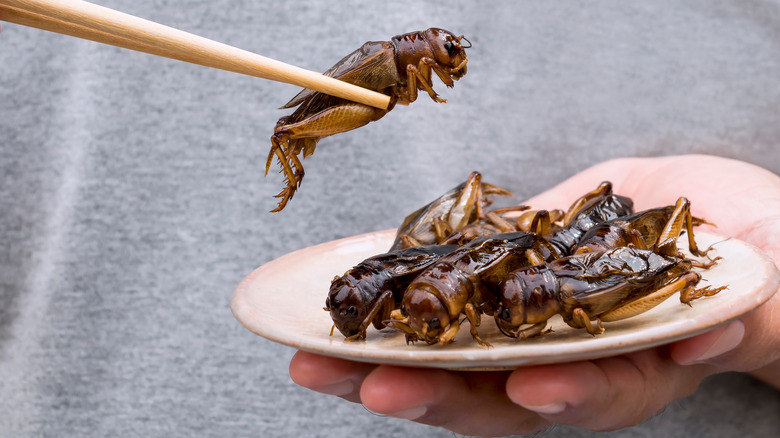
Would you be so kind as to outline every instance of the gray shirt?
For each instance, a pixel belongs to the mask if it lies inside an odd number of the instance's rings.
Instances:
[[[374,415],[358,405],[308,391],[291,383],[286,368],[294,350],[253,335],[234,319],[228,307],[233,287],[257,266],[296,249],[347,236],[399,226],[403,217],[479,170],[487,181],[513,190],[518,201],[543,190],[589,166],[614,157],[706,153],[745,160],[780,174],[780,5],[776,2],[691,1],[685,2],[523,2],[317,1],[253,2],[234,0],[129,2],[102,0],[97,3],[309,69],[323,71],[366,41],[437,26],[468,37],[469,73],[450,90],[434,79],[434,87],[449,103],[436,105],[426,95],[359,130],[324,139],[305,164],[307,173],[300,191],[283,212],[270,214],[283,179],[274,170],[264,179],[263,169],[276,119],[289,112],[276,110],[300,90],[296,87],[197,66],[0,22],[0,436],[360,436],[451,437],[445,430]],[[727,374],[706,379],[699,391],[638,426],[617,432],[614,436],[780,436],[780,392],[745,375]],[[545,436],[591,436],[589,432],[559,426]]]

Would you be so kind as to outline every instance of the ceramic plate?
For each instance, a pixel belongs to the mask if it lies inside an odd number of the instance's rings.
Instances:
[[[715,267],[702,272],[704,279],[700,284],[716,286],[729,285],[727,289],[714,296],[695,300],[692,307],[681,304],[676,295],[654,309],[630,319],[604,324],[605,334],[591,337],[585,330],[569,328],[558,315],[549,321],[554,332],[538,337],[519,341],[502,335],[489,317],[484,318],[479,330],[482,338],[492,343],[492,348],[482,347],[471,338],[466,321],[451,344],[446,345],[406,344],[404,335],[395,329],[387,328],[380,331],[371,326],[365,341],[349,342],[337,331],[331,336],[332,319],[323,308],[331,280],[366,258],[388,251],[396,230],[386,230],[333,241],[289,253],[258,268],[240,283],[232,297],[231,308],[236,318],[252,332],[274,341],[307,351],[359,361],[400,365],[460,369],[499,369],[526,365],[590,359],[620,354],[664,344],[701,333],[739,317],[768,300],[780,285],[780,272],[767,256],[756,248],[743,242],[702,232],[695,235],[701,249],[715,243],[711,255],[724,257]]]

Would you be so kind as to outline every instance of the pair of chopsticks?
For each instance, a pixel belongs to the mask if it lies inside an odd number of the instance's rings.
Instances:
[[[383,109],[387,108],[390,100],[389,96],[253,53],[144,19],[80,0],[0,0],[0,20],[169,58],[200,65],[291,84]]]

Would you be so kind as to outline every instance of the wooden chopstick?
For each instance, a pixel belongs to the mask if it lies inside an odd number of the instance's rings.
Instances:
[[[190,57],[185,54],[168,51],[160,47],[152,46],[135,41],[60,20],[19,9],[0,5],[0,20],[80,38],[103,43],[132,50],[193,63],[197,63],[196,57]]]
[[[256,54],[183,31],[80,0],[0,0],[0,20],[89,40],[200,65],[291,84],[383,109],[387,108],[390,100],[389,96]]]

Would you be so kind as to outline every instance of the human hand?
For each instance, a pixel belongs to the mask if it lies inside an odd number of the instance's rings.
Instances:
[[[442,427],[468,435],[495,436],[536,432],[555,422],[594,430],[612,430],[639,424],[673,401],[694,392],[705,376],[726,371],[749,372],[780,389],[780,294],[775,294],[769,301],[741,319],[703,334],[665,346],[597,360],[525,367],[503,372],[463,372],[359,363],[302,352],[296,354],[290,364],[290,374],[295,383],[314,390],[363,404],[371,411]],[[534,208],[560,208],[604,180],[612,180],[615,193],[631,197],[637,210],[673,204],[680,195],[690,199],[693,214],[718,225],[715,233],[740,239],[759,247],[778,263],[780,254],[780,177],[760,168],[741,162],[717,157],[689,155],[673,157],[611,160],[588,169],[526,203]]]

